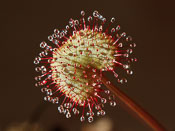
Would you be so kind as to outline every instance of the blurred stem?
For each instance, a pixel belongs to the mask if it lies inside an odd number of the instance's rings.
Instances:
[[[113,92],[118,99],[123,103],[133,112],[140,118],[155,131],[166,131],[166,129],[156,120],[147,112],[139,105],[137,104],[123,92],[111,83],[109,85],[108,82],[109,80],[106,79],[104,75],[102,78],[102,83],[112,92]]]

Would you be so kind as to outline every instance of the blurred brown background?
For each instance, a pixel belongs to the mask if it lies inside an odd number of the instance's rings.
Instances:
[[[61,130],[70,131],[81,131],[84,124],[80,124],[79,117],[74,117],[70,119],[66,119],[64,115],[58,113],[57,106],[43,101],[43,95],[38,88],[34,87],[34,76],[36,75],[34,68],[33,59],[41,50],[39,47],[39,43],[44,40],[47,40],[47,36],[51,34],[54,28],[61,29],[65,27],[71,17],[76,18],[80,18],[80,11],[83,10],[86,12],[86,16],[91,15],[94,10],[97,10],[109,20],[113,15],[121,26],[123,31],[125,31],[132,36],[138,47],[133,51],[139,60],[134,66],[134,76],[127,78],[129,79],[128,84],[121,87],[125,92],[155,117],[170,131],[175,131],[175,87],[174,83],[175,79],[175,61],[175,56],[174,52],[175,48],[175,25],[174,27],[175,18],[174,2],[169,0],[164,1],[156,0],[85,0],[87,1],[79,0],[80,1],[72,0],[52,0],[46,1],[38,0],[20,1],[1,1],[0,16],[1,20],[0,23],[1,37],[0,41],[1,49],[1,65],[3,66],[1,69],[1,77],[2,75],[0,90],[0,130],[4,130],[13,123],[20,123],[25,121],[32,117],[33,120],[40,113],[44,111],[39,120],[40,125],[47,131]],[[108,106],[106,108],[108,118],[112,121],[113,125],[112,130],[119,131],[152,131],[148,127],[140,122],[127,112],[120,107],[113,108]],[[113,79],[112,74],[110,79]]]

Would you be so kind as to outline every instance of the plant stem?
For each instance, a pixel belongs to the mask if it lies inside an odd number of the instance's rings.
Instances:
[[[123,103],[132,111],[140,118],[155,131],[166,131],[166,129],[156,120],[147,112],[139,105],[137,104],[123,92],[111,83],[109,84],[108,85],[107,81],[110,81],[106,79],[104,75],[102,78],[102,83],[112,92],[113,92],[118,99]]]

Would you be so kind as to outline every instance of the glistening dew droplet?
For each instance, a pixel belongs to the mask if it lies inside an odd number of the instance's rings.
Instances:
[[[132,70],[130,70],[131,66],[131,63],[136,61],[136,58],[130,58],[133,54],[133,48],[136,47],[136,44],[132,42],[132,37],[127,35],[125,32],[120,32],[120,26],[115,24],[115,19],[113,16],[108,22],[106,18],[97,11],[93,12],[92,16],[86,16],[85,12],[81,10],[81,18],[78,20],[70,19],[67,25],[65,25],[66,29],[54,29],[54,33],[48,36],[48,43],[52,41],[52,46],[45,42],[41,42],[40,46],[44,51],[40,52],[38,57],[35,58],[34,63],[38,66],[34,69],[40,74],[35,77],[37,87],[41,87],[41,91],[47,95],[44,99],[46,101],[51,102],[54,104],[59,104],[58,111],[61,113],[65,114],[66,118],[70,118],[73,114],[79,116],[80,116],[80,121],[85,121],[85,119],[91,122],[94,120],[94,115],[103,116],[107,113],[104,110],[104,105],[108,103],[112,106],[116,106],[117,102],[110,91],[102,86],[102,80],[103,74],[107,71],[113,73],[115,78],[117,82],[123,84],[127,82],[127,79],[122,77],[120,73],[115,69],[125,70],[128,75],[134,74]],[[107,83],[109,85],[112,83],[108,80]]]

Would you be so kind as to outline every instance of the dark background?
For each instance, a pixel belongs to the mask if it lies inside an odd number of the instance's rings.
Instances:
[[[115,17],[117,22],[121,25],[123,31],[125,31],[132,36],[134,40],[137,44],[137,48],[134,52],[139,61],[134,67],[134,76],[130,77],[127,85],[121,87],[126,93],[142,106],[156,118],[170,131],[175,131],[175,88],[174,84],[175,78],[174,73],[175,61],[174,63],[175,37],[175,25],[175,16],[174,3],[169,0],[164,1],[156,0],[100,0],[98,1],[94,0],[78,1],[72,0],[68,1],[64,0],[36,1],[19,1],[9,1],[1,2],[0,15],[1,18],[0,23],[1,37],[0,42],[1,54],[1,77],[2,75],[0,90],[0,130],[9,126],[9,124],[16,122],[22,122],[28,120],[37,109],[40,104],[44,107],[39,108],[39,112],[45,110],[39,121],[45,129],[50,130],[54,127],[58,126],[68,131],[80,130],[82,126],[79,121],[79,117],[74,117],[70,119],[66,119],[63,115],[58,113],[56,105],[53,105],[43,101],[43,95],[34,85],[34,76],[36,75],[33,62],[34,58],[40,52],[39,43],[44,40],[47,40],[47,36],[51,34],[54,28],[63,29],[68,23],[69,18],[79,18],[81,9],[86,12],[86,16],[91,15],[94,10],[98,10],[108,21],[111,17]],[[127,131],[151,131],[148,127],[140,122],[127,112],[120,107],[116,108],[106,107],[107,115],[112,121],[114,125],[112,130]]]

